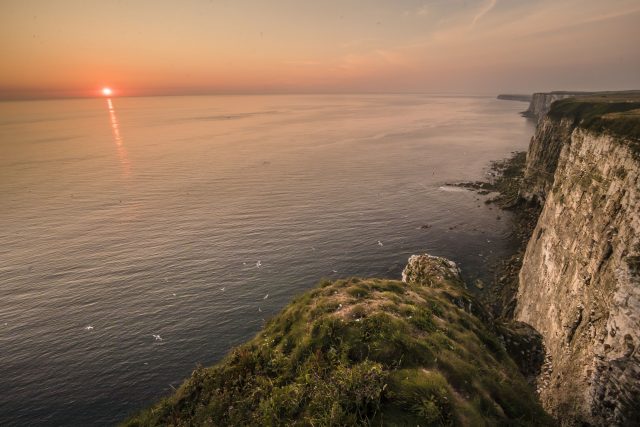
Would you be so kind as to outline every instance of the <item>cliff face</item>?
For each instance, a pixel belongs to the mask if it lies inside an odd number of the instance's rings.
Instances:
[[[539,124],[529,149],[522,197],[545,205],[523,258],[515,318],[531,325],[542,334],[549,358],[546,371],[539,378],[538,384],[542,405],[565,424],[632,425],[640,415],[640,237],[640,159],[632,123],[637,123],[640,104],[621,104],[626,113],[610,112],[612,104],[600,105],[568,100],[555,107]],[[593,111],[601,111],[596,118]],[[628,122],[620,124],[621,117]]]
[[[525,170],[520,195],[527,200],[543,205],[547,195],[554,182],[554,177],[562,149],[570,139],[574,128],[573,122],[567,119],[553,119],[549,117],[543,117],[538,124],[528,150]]]

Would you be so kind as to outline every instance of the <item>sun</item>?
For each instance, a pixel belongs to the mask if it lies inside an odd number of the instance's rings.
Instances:
[[[113,92],[111,88],[107,87],[103,87],[105,88],[102,88],[102,94],[105,96],[111,96]]]

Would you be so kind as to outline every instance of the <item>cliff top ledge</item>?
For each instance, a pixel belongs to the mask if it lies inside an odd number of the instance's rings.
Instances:
[[[624,92],[610,92],[578,97],[563,99],[553,103],[549,112],[549,116],[556,119],[563,118],[572,120],[579,127],[599,132],[609,132],[625,138],[640,141],[640,91],[628,91]],[[636,143],[632,145],[635,152],[640,152],[640,144]]]
[[[581,97],[564,99],[554,102],[548,114],[553,118],[563,118],[572,120],[577,125],[583,128],[599,132],[609,132],[629,139],[640,140],[640,91],[629,91],[625,92],[613,92]],[[636,148],[640,149],[639,144],[634,144]]]
[[[525,117],[540,120],[548,114],[553,104],[561,100],[570,99],[574,100],[579,98],[583,103],[583,111],[589,110],[588,105],[594,105],[614,103],[636,102],[640,100],[640,91],[636,90],[630,90],[626,91],[608,91],[596,92],[562,91],[540,92],[532,94],[528,109],[520,113]],[[497,99],[510,99],[501,95]]]

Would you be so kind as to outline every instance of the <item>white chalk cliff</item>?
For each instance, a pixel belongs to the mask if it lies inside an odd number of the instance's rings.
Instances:
[[[614,127],[618,116],[627,119],[640,111],[623,116],[609,115],[596,126],[592,126],[578,115],[564,115],[561,108],[541,119],[530,145],[521,197],[543,206],[536,228],[528,244],[520,273],[515,318],[531,325],[542,335],[549,358],[547,368],[538,379],[540,397],[544,407],[565,425],[631,425],[640,419],[640,219],[640,158],[637,135],[632,132],[626,135],[622,126]],[[572,111],[567,100],[563,103],[566,111]]]

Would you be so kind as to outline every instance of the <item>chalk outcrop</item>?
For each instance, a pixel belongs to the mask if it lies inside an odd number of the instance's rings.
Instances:
[[[445,258],[425,254],[423,255],[412,255],[409,259],[407,264],[402,272],[402,280],[405,284],[411,282],[429,286],[438,283],[444,279],[457,283],[462,284],[461,273],[456,263]]]

